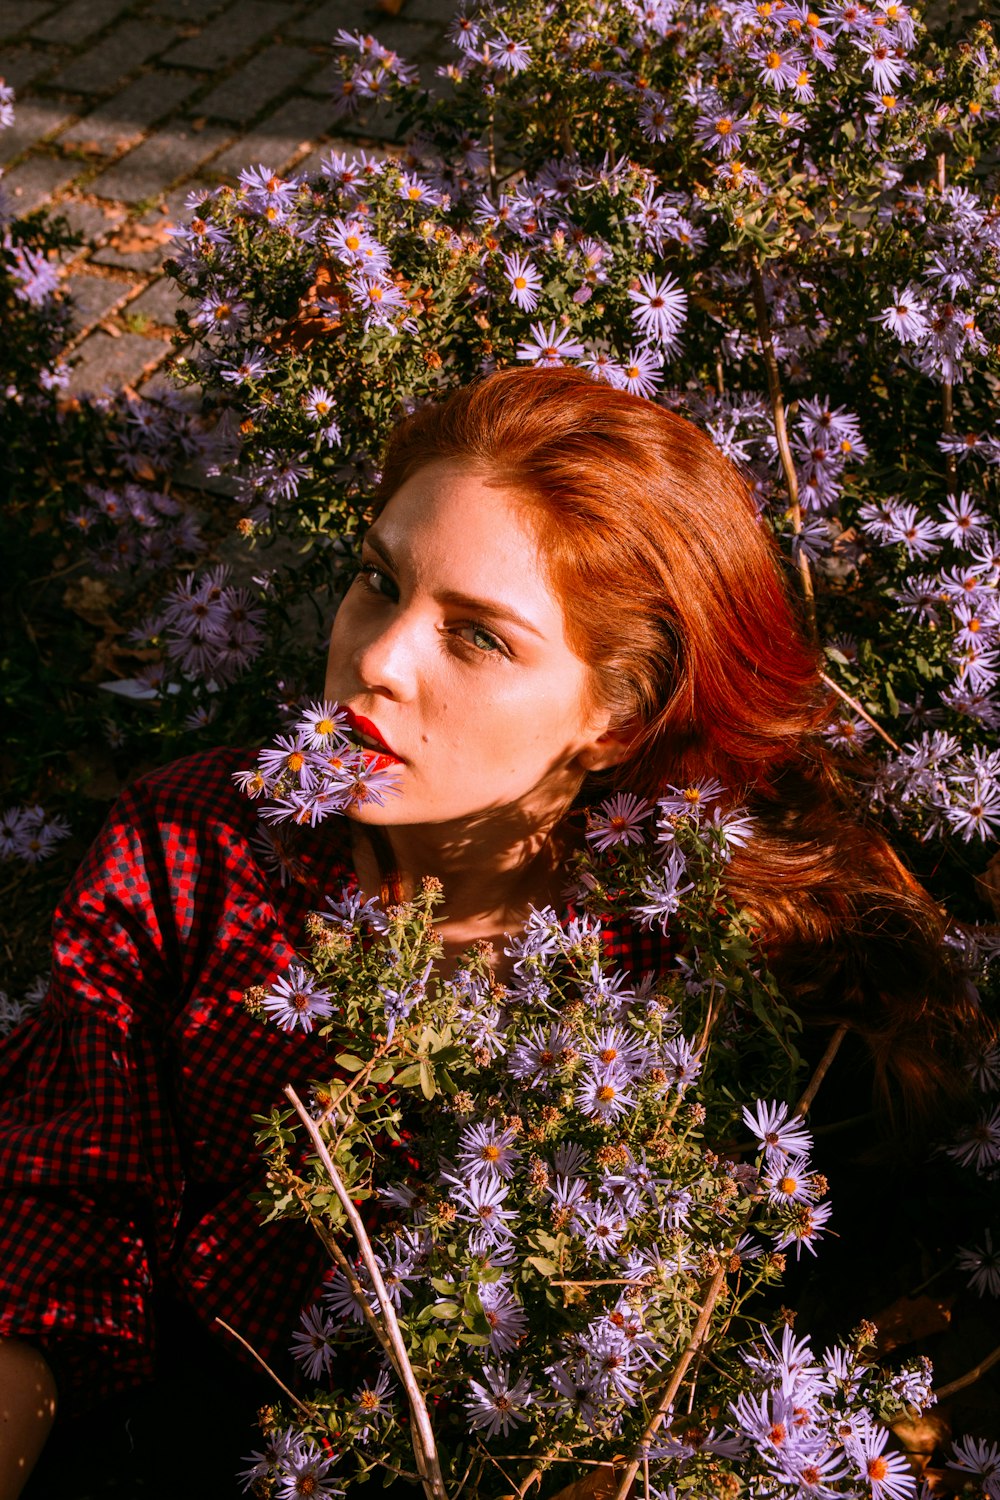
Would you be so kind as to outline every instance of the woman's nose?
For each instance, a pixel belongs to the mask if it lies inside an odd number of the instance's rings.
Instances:
[[[417,623],[404,612],[396,612],[391,619],[383,619],[365,640],[358,645],[354,658],[354,668],[359,685],[369,691],[405,700],[413,696],[418,673],[419,648]]]

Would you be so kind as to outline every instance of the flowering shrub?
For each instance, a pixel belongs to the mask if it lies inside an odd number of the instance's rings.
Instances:
[[[437,884],[429,880],[414,902],[386,909],[347,887],[312,918],[309,960],[247,995],[249,1006],[285,1030],[316,1031],[328,1040],[337,1076],[315,1087],[306,1120],[318,1153],[303,1167],[287,1111],[265,1126],[269,1216],[304,1216],[316,1226],[335,1261],[320,1301],[306,1309],[292,1348],[308,1380],[322,1383],[294,1413],[271,1412],[268,1449],[253,1456],[243,1478],[260,1494],[292,1492],[306,1473],[323,1496],[376,1467],[411,1473],[411,1432],[398,1357],[379,1318],[387,1298],[437,1437],[438,1461],[414,1440],[420,1473],[439,1462],[444,1495],[463,1479],[476,1495],[503,1495],[533,1474],[551,1494],[592,1464],[640,1453],[647,1494],[673,1493],[669,1485],[716,1494],[738,1476],[762,1495],[915,1494],[904,1458],[889,1450],[884,1420],[932,1402],[927,1361],[884,1372],[864,1357],[870,1329],[816,1357],[807,1340],[761,1327],[754,1293],[779,1279],[788,1251],[814,1253],[830,1215],[826,1182],[811,1165],[812,1136],[798,1113],[771,1099],[740,1105],[748,1077],[784,1096],[794,1082],[794,1021],[758,964],[745,917],[718,895],[728,853],[750,834],[741,811],[721,812],[719,784],[668,790],[656,803],[616,796],[591,813],[567,914],[537,909],[505,950],[513,976],[500,985],[480,944],[443,983],[435,979]],[[391,766],[357,785],[358,762],[334,705],[314,704],[238,781],[260,804],[278,853],[293,854],[295,827],[342,809],[351,797],[391,795]],[[600,930],[617,913],[664,936],[664,960],[657,973],[622,973],[603,956]],[[378,1224],[371,1263],[343,1249],[349,1203],[372,1201]],[[692,1358],[711,1342],[711,1358],[688,1376]]]

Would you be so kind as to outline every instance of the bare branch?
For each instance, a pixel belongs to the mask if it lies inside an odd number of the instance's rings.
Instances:
[[[946,1399],[973,1384],[992,1367],[1000,1361],[1000,1347],[998,1347],[966,1374],[937,1389],[934,1393],[939,1401]]]
[[[840,1025],[836,1029],[807,1087],[795,1107],[793,1117],[806,1115],[848,1031],[848,1027]]]
[[[640,1444],[640,1453],[646,1449],[665,1419],[675,1398],[690,1364],[704,1339],[716,1303],[725,1284],[726,1266],[721,1264],[713,1277],[690,1339],[675,1368],[667,1385],[664,1389],[656,1412],[647,1427]],[[628,1467],[613,1500],[626,1500],[632,1484],[640,1468],[641,1458],[632,1461]]]
[[[290,1084],[284,1091],[303,1123],[332,1184],[357,1241],[364,1262],[379,1302],[386,1337],[390,1346],[393,1364],[408,1396],[413,1422],[412,1437],[415,1457],[425,1491],[430,1500],[447,1500],[434,1434],[426,1404],[412,1368],[395,1313],[363,1221],[340,1176],[317,1127]]]
[[[901,748],[876,721],[866,711],[857,699],[853,697],[842,688],[826,673],[820,673],[821,681],[857,712],[896,753],[901,753]]]
[[[291,1391],[265,1361],[255,1348],[234,1329],[221,1318],[216,1317],[215,1322],[241,1344],[251,1355],[304,1415],[309,1418],[315,1416],[315,1409],[305,1403]]]
[[[758,258],[755,254],[750,260],[754,308],[767,380],[776,441],[790,503],[789,511],[795,536],[801,536],[802,516],[798,490],[798,478],[788,438],[779,366],[774,348],[762,273]],[[808,557],[799,549],[797,563],[810,631],[814,640],[818,635],[813,577]]]

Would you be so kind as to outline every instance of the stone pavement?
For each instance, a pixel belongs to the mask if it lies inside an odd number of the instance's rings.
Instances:
[[[168,361],[177,290],[162,273],[171,224],[183,215],[184,198],[195,187],[235,181],[240,169],[262,163],[275,170],[314,168],[329,146],[380,144],[392,127],[375,116],[363,126],[333,119],[328,97],[333,74],[331,41],[339,28],[371,31],[430,76],[443,53],[442,33],[455,11],[455,0],[406,0],[402,7],[353,0],[22,0],[0,0],[0,76],[16,90],[14,127],[0,133],[3,185],[19,217],[43,206],[64,216],[86,241],[68,257],[63,279],[75,305],[72,392],[148,384]]]

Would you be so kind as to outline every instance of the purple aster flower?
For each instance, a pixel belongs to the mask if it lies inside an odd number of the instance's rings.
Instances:
[[[498,31],[495,39],[491,40],[487,43],[487,56],[490,64],[516,75],[524,71],[531,65],[531,50],[528,45],[510,38],[502,31]]]
[[[760,79],[763,84],[779,90],[795,86],[802,68],[802,56],[793,49],[782,49],[772,46],[754,50],[751,54],[758,66]]]
[[[293,1336],[290,1352],[311,1380],[318,1380],[330,1370],[334,1350],[337,1328],[333,1321],[325,1315],[320,1305],[316,1304],[302,1312],[300,1329]]]
[[[235,292],[222,293],[210,292],[199,304],[196,312],[191,321],[194,325],[203,327],[207,330],[218,330],[231,334],[236,333],[249,316],[249,309],[246,303],[239,300]]]
[[[530,360],[536,366],[547,368],[561,366],[565,359],[580,358],[584,353],[584,348],[569,328],[558,328],[556,322],[552,320],[547,329],[543,323],[532,324],[529,330],[530,339],[522,342],[517,348],[517,357],[522,360]]]
[[[326,909],[322,915],[327,922],[346,931],[354,931],[366,928],[375,933],[383,933],[388,930],[389,922],[376,897],[364,898],[360,891],[344,887],[339,898],[327,896],[325,900]]]
[[[874,92],[880,95],[885,94],[893,95],[897,93],[903,80],[912,70],[901,50],[882,34],[874,33],[871,40],[859,41],[857,44],[863,54],[862,69],[870,74]]]
[[[433,959],[427,963],[421,976],[407,980],[401,986],[394,986],[381,983],[379,989],[382,995],[387,1025],[387,1043],[391,1042],[398,1022],[407,1018],[415,1007],[425,998],[427,981],[433,966]]]
[[[768,1192],[768,1202],[780,1206],[795,1203],[810,1203],[816,1200],[816,1191],[808,1160],[805,1156],[798,1155],[770,1166],[763,1175],[762,1181]]]
[[[695,138],[701,146],[716,152],[723,160],[733,155],[739,148],[742,137],[751,126],[752,120],[746,116],[739,116],[733,111],[721,108],[703,113],[695,120]]]
[[[502,1281],[480,1283],[477,1288],[484,1315],[490,1330],[490,1348],[495,1353],[507,1353],[516,1347],[528,1329],[528,1320],[522,1307],[507,1284]]]
[[[635,305],[631,319],[644,338],[664,344],[671,343],[685,320],[687,311],[687,295],[673,276],[668,275],[658,282],[652,274],[641,274],[638,279],[639,286],[629,291],[629,297]]]
[[[654,810],[655,804],[642,796],[637,796],[632,792],[617,792],[589,813],[587,838],[601,853],[616,846],[643,843],[642,822]]]
[[[586,1051],[584,1061],[598,1073],[624,1074],[627,1078],[634,1079],[644,1071],[649,1062],[649,1048],[647,1043],[621,1025],[600,1027]]]
[[[466,1173],[492,1175],[507,1180],[513,1176],[514,1167],[522,1154],[514,1147],[515,1133],[511,1128],[502,1128],[493,1120],[477,1123],[466,1128],[461,1134],[456,1155],[458,1164]]]
[[[276,1483],[274,1492],[275,1500],[300,1500],[300,1496],[307,1495],[313,1500],[328,1500],[344,1494],[344,1490],[336,1486],[331,1472],[340,1455],[325,1455],[315,1443],[305,1439],[299,1439],[300,1446],[288,1450],[274,1472]]]
[[[304,1033],[311,1033],[316,1019],[330,1017],[336,1008],[329,992],[321,987],[319,980],[299,964],[291,964],[285,973],[276,979],[267,995],[261,1003],[262,1007],[283,1031],[292,1032],[298,1026]]]
[[[392,1415],[392,1407],[388,1397],[391,1384],[388,1372],[382,1369],[374,1382],[368,1381],[364,1383],[355,1391],[353,1396],[355,1417],[363,1423],[359,1438],[362,1443],[366,1441],[371,1427]]]
[[[669,1083],[681,1096],[700,1074],[702,1063],[701,1050],[681,1035],[663,1043],[662,1051],[663,1067],[667,1074]]]
[[[527,1410],[534,1398],[528,1379],[525,1375],[512,1382],[510,1369],[503,1364],[493,1367],[483,1366],[484,1382],[469,1380],[471,1393],[465,1403],[473,1429],[485,1429],[487,1436],[494,1436],[501,1432],[506,1436],[511,1425],[525,1421]]]
[[[673,848],[669,852],[662,869],[657,875],[646,876],[641,888],[642,900],[631,909],[643,926],[650,928],[657,924],[665,933],[670,919],[679,909],[682,896],[694,888],[692,881],[681,884],[687,871],[685,858],[679,849]]]
[[[333,743],[345,741],[347,726],[346,714],[337,704],[329,700],[310,702],[294,724],[294,731],[310,749],[325,750]]]
[[[913,286],[909,284],[902,292],[894,287],[892,304],[883,310],[873,319],[893,333],[903,343],[917,342],[925,338],[929,330],[926,303]]]
[[[987,518],[984,512],[977,508],[972,496],[964,491],[957,495],[949,495],[944,502],[940,512],[942,519],[939,525],[939,534],[960,548],[970,547],[982,538],[987,529]]]
[[[744,1106],[742,1112],[743,1121],[762,1146],[769,1167],[781,1165],[786,1158],[808,1156],[812,1149],[813,1142],[811,1134],[801,1119],[796,1116],[790,1117],[788,1105],[782,1102],[767,1102],[760,1100],[752,1106]]]
[[[668,139],[673,125],[673,115],[662,96],[652,91],[648,91],[641,105],[639,115],[639,126],[645,139],[653,143],[661,143]]]
[[[443,200],[443,195],[414,173],[401,172],[398,190],[398,196],[408,203],[425,203],[429,205],[440,205]]]
[[[906,1459],[901,1453],[884,1451],[889,1437],[888,1429],[875,1423],[866,1411],[859,1419],[852,1436],[844,1440],[844,1449],[856,1473],[870,1486],[871,1500],[910,1500],[916,1493],[916,1480]]]
[[[258,755],[258,768],[270,787],[283,778],[292,778],[299,788],[308,790],[316,784],[317,772],[315,763],[307,750],[302,736],[298,734],[292,736],[277,736],[273,745],[261,749]]]
[[[796,1259],[800,1258],[802,1247],[807,1249],[815,1256],[814,1241],[821,1237],[828,1219],[832,1211],[832,1206],[828,1203],[795,1205],[790,1217],[786,1218],[783,1227],[775,1236],[775,1248],[780,1251],[794,1244],[796,1251]]]
[[[983,1487],[992,1500],[1000,1494],[1000,1445],[972,1437],[963,1437],[953,1442],[952,1447],[955,1457],[948,1461],[948,1467],[974,1476],[983,1481]]]
[[[617,387],[647,398],[653,396],[662,384],[662,356],[646,345],[632,350],[622,361],[615,377],[612,382]]]
[[[459,1221],[473,1226],[469,1238],[470,1249],[474,1255],[483,1254],[502,1246],[512,1239],[517,1218],[515,1211],[504,1206],[510,1189],[500,1178],[474,1174],[466,1182],[445,1173],[445,1180],[451,1184],[451,1198],[457,1208]]]
[[[607,351],[593,350],[588,350],[581,360],[581,364],[595,380],[602,381],[611,385],[617,385],[621,367]]]
[[[610,1123],[627,1114],[637,1106],[635,1096],[629,1090],[629,1079],[623,1070],[603,1069],[584,1078],[577,1088],[574,1097],[577,1108],[585,1115],[602,1123]]]
[[[523,311],[530,312],[535,310],[538,300],[538,291],[541,285],[541,275],[525,256],[514,254],[502,256],[504,269],[510,288],[509,300],[514,303]]]

